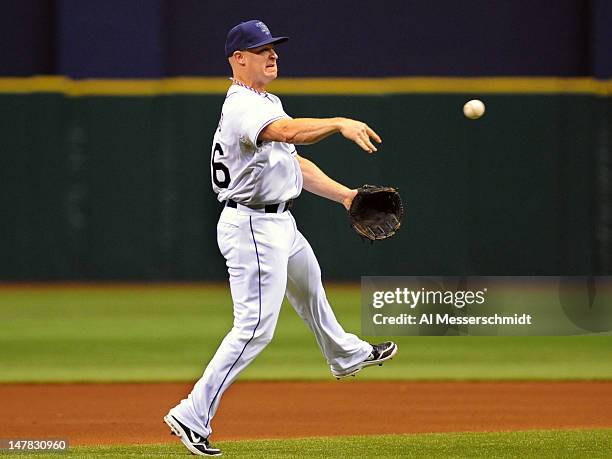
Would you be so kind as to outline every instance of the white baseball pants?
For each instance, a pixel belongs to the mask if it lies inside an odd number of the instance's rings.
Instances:
[[[304,320],[315,335],[317,342],[331,369],[339,371],[349,368],[366,359],[372,351],[371,345],[352,334],[346,333],[337,320],[327,300],[321,279],[321,271],[311,246],[297,228],[293,217],[289,211],[273,214],[239,205],[237,209],[227,207],[222,211],[217,228],[218,245],[227,263],[234,310],[233,327],[223,340],[213,358],[187,398],[169,412],[197,433],[208,436],[212,433],[211,422],[224,392],[243,370],[247,367],[272,339],[283,299],[285,295],[300,317]]]

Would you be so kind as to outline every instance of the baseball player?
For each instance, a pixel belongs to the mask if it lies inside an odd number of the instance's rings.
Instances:
[[[191,393],[165,416],[164,420],[190,451],[197,455],[220,455],[221,451],[207,441],[212,431],[211,423],[225,390],[272,339],[284,295],[313,332],[333,375],[338,379],[353,375],[365,367],[380,364],[396,355],[397,347],[393,342],[372,345],[345,331],[338,322],[327,300],[321,280],[321,271],[311,246],[297,228],[295,219],[288,210],[303,189],[340,203],[348,209],[356,192],[330,179],[312,162],[298,155],[295,145],[315,143],[337,132],[369,153],[377,151],[373,142],[381,143],[380,137],[364,123],[346,118],[316,119],[309,118],[293,119],[284,112],[280,98],[266,91],[266,86],[277,77],[277,54],[274,46],[287,41],[289,37],[273,37],[265,24],[257,19],[237,24],[229,31],[225,46],[225,53],[233,72],[232,84],[228,90],[212,145],[211,162],[212,186],[220,201],[225,203],[217,228],[218,247],[226,260],[234,309],[233,325]]]

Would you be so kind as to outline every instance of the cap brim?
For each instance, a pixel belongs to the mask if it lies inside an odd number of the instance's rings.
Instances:
[[[289,40],[289,37],[272,37],[255,44],[245,49],[252,49],[269,44],[278,44],[283,43]]]

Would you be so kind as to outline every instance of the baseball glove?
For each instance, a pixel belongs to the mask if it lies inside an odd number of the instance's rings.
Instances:
[[[349,219],[354,230],[363,238],[373,241],[386,239],[394,235],[400,227],[402,217],[404,212],[401,198],[396,188],[390,187],[375,186],[366,184],[358,189],[358,193],[354,198],[348,211]]]

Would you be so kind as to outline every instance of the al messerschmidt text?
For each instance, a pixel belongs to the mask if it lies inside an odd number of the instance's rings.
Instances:
[[[455,316],[451,314],[443,314],[423,313],[418,320],[416,315],[403,313],[395,316],[385,316],[381,313],[373,315],[373,322],[377,325],[419,325],[423,324],[430,325],[436,324],[437,325],[532,325],[532,319],[530,314],[515,314],[511,316],[507,316],[496,314],[489,316]]]

